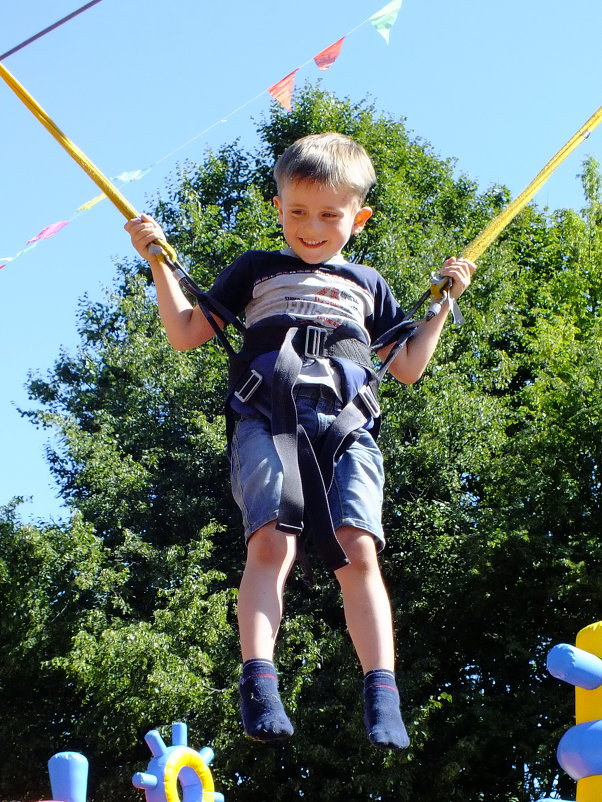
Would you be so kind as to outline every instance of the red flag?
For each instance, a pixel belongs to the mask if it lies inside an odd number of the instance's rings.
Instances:
[[[333,64],[340,54],[345,37],[342,38],[324,50],[314,57],[314,60],[317,66],[321,70],[325,70]]]
[[[38,234],[32,238],[27,241],[28,244],[34,243],[40,240],[50,238],[64,227],[69,224],[69,221],[61,221],[50,225],[45,228]]]
[[[292,111],[291,102],[293,88],[296,74],[299,68],[297,68],[280,81],[269,88],[268,91],[273,98],[283,105],[288,111]]]
[[[4,268],[5,266],[6,268],[7,263],[2,263],[4,264],[0,264],[0,269]]]

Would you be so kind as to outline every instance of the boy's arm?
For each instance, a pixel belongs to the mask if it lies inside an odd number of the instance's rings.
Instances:
[[[161,228],[152,217],[143,214],[141,217],[127,222],[124,227],[131,237],[132,244],[138,253],[149,263],[157,293],[159,311],[168,339],[173,347],[182,351],[194,348],[208,341],[214,334],[214,330],[198,306],[192,306],[182,291],[177,280],[170,269],[148,250],[149,246],[158,239],[166,239]],[[220,326],[225,326],[221,320],[215,318]]]
[[[449,309],[449,302],[445,301],[438,315],[421,325],[395,358],[389,367],[389,372],[402,383],[413,384],[421,378],[437,346]],[[439,272],[443,276],[449,276],[452,280],[450,294],[457,300],[470,284],[475,265],[467,260],[450,258],[444,264]],[[381,360],[385,358],[393,345],[380,350],[378,355]]]

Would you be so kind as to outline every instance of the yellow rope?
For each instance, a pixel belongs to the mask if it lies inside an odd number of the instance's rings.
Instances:
[[[555,155],[538,174],[535,178],[513,201],[491,220],[482,232],[467,246],[462,250],[461,257],[475,262],[498,236],[502,231],[527,204],[539,190],[552,173],[589,135],[602,120],[602,105],[576,133]]]
[[[140,216],[138,212],[110,181],[58,127],[44,110],[37,102],[6,68],[1,62],[0,65],[0,76],[38,120],[55,139],[80,166],[128,221]],[[174,261],[178,258],[174,249],[166,242],[162,240],[158,243],[169,258]]]

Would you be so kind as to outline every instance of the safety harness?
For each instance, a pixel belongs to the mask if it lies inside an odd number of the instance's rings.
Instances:
[[[360,429],[366,426],[376,440],[380,426],[381,412],[378,401],[378,387],[390,364],[422,321],[411,320],[419,307],[429,298],[439,305],[447,293],[440,277],[432,277],[431,287],[394,328],[386,332],[370,345],[364,342],[361,331],[352,323],[346,323],[333,330],[311,324],[289,315],[272,316],[248,328],[220,302],[201,290],[179,264],[170,261],[169,265],[181,286],[194,297],[227,354],[229,361],[229,383],[226,404],[227,436],[230,445],[238,414],[232,407],[241,405],[269,419],[274,445],[283,468],[283,483],[276,527],[281,531],[299,536],[298,557],[307,569],[306,551],[308,536],[313,533],[314,547],[328,571],[335,571],[350,562],[336,537],[328,501],[328,493],[332,485],[336,460],[358,438]],[[304,428],[298,421],[295,393],[295,386],[305,358],[329,358],[335,363],[348,359],[366,370],[366,380],[354,393],[343,387],[346,402],[316,446],[312,444]],[[252,366],[258,356],[273,352],[279,352],[269,378]],[[242,336],[242,347],[237,352],[214,317],[234,327]],[[377,372],[374,366],[372,355],[390,343],[395,344]],[[429,312],[430,317],[437,312],[434,307]],[[305,505],[305,499],[311,499],[311,505]]]
[[[370,348],[360,340],[354,326],[343,325],[333,331],[282,316],[268,319],[246,331],[242,348],[231,367],[227,416],[232,419],[232,397],[269,419],[274,445],[283,467],[283,481],[277,527],[281,531],[303,536],[299,542],[305,544],[308,531],[313,531],[316,548],[328,570],[336,570],[348,562],[335,534],[327,498],[334,476],[334,468],[337,458],[357,437],[358,430],[371,422],[374,436],[380,419],[380,410],[377,399],[378,379],[372,365]],[[345,359],[355,362],[366,370],[369,378],[344,406],[316,447],[311,442],[304,428],[298,420],[294,388],[305,358],[325,358],[337,361]],[[258,355],[276,350],[278,354],[270,378],[264,377],[250,365]],[[312,499],[311,506],[306,505],[304,499]]]

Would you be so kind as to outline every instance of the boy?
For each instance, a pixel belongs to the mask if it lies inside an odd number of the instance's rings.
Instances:
[[[234,421],[230,455],[233,493],[242,512],[247,544],[247,559],[239,591],[238,616],[243,666],[240,687],[241,710],[245,734],[263,742],[292,736],[294,730],[281,702],[273,660],[275,643],[282,616],[284,587],[305,529],[311,529],[317,549],[341,586],[346,624],[364,673],[364,719],[370,741],[381,748],[403,749],[410,743],[401,717],[394,671],[394,644],[391,610],[376,556],[385,544],[380,519],[383,486],[382,457],[370,431],[379,415],[368,348],[379,341],[378,357],[384,360],[396,336],[386,336],[404,317],[383,278],[372,268],[348,263],[341,252],[351,236],[359,234],[372,214],[364,199],[377,178],[365,149],[344,135],[328,133],[303,137],[286,150],[273,169],[278,193],[274,199],[288,248],[278,252],[248,251],[222,272],[207,295],[234,315],[244,312],[246,328],[243,365],[234,366],[228,403]],[[170,342],[179,350],[197,347],[212,337],[215,331],[201,310],[187,301],[171,271],[160,264],[148,247],[164,235],[153,219],[145,215],[125,224],[136,249],[150,264],[156,286],[160,313]],[[420,379],[435,349],[449,308],[446,300],[441,313],[416,329],[388,368],[399,381],[410,384]],[[440,272],[452,280],[450,295],[457,299],[470,283],[473,265],[465,260],[448,259]],[[213,316],[221,329],[228,320],[212,307]]]

